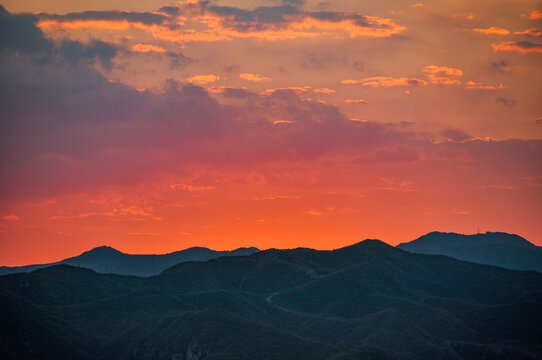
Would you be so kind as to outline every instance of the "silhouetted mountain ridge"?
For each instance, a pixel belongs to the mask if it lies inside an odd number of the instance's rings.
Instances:
[[[222,257],[202,262],[186,262],[177,264],[158,275],[147,278],[97,273],[88,269],[64,265],[53,266],[29,273],[18,273],[0,277],[0,358],[34,359],[41,358],[102,359],[189,359],[208,360],[223,359],[311,359],[332,360],[363,359],[394,359],[405,360],[428,359],[472,360],[477,359],[540,359],[542,338],[542,273],[518,271],[460,261],[450,257],[409,253],[373,239],[340,249],[323,251],[302,248],[287,250],[270,249],[246,256]]]
[[[462,260],[520,270],[533,270],[542,272],[542,248],[531,243],[523,237],[514,234],[510,234],[502,232],[489,232],[470,235],[466,235],[454,233],[432,232],[410,242],[399,244],[397,248],[407,251],[428,254],[437,254],[449,256]]]
[[[536,246],[524,238],[518,235],[502,232],[490,232],[467,235],[434,231],[413,240],[420,243],[445,245],[454,246],[465,246],[477,244],[495,244],[504,243],[517,246],[532,248]]]
[[[156,255],[136,255],[123,253],[109,246],[99,246],[74,257],[68,258],[55,263],[23,266],[19,267],[0,267],[0,275],[21,272],[27,272],[54,265],[63,264],[67,264],[91,269],[100,273],[109,273],[126,275],[147,276],[157,275],[165,269],[170,267],[178,263],[189,261],[205,261],[223,256],[233,256],[248,255],[260,250],[254,247],[246,248],[240,248],[230,251],[217,251],[202,247],[192,247],[187,249],[166,254]]]

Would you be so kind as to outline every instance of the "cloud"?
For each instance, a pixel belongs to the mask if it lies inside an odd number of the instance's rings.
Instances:
[[[292,89],[277,89],[264,95],[252,93],[237,106],[224,105],[211,98],[205,90],[196,86],[168,81],[159,92],[141,92],[117,82],[110,83],[92,67],[83,65],[78,68],[67,68],[60,62],[36,63],[24,57],[11,57],[4,54],[2,60],[11,71],[0,71],[0,79],[5,86],[1,89],[0,104],[2,122],[0,171],[5,175],[0,180],[2,199],[48,197],[82,191],[92,191],[106,187],[155,182],[166,176],[183,173],[194,164],[219,168],[227,166],[258,168],[281,161],[308,161],[344,153],[370,152],[387,144],[407,141],[413,135],[400,132],[381,124],[352,122],[333,106],[300,99]],[[92,216],[110,218],[135,217],[125,211],[113,213],[109,211],[56,214],[58,220],[81,219]],[[28,84],[32,84],[34,91],[28,92]]]
[[[193,185],[185,184],[173,184],[169,187],[173,190],[182,190],[190,192],[208,191],[213,190],[217,187],[213,186]]]
[[[327,88],[316,88],[318,89],[313,89],[314,94],[315,93],[324,94],[331,94],[336,92],[335,90]]]
[[[284,124],[291,124],[295,123],[294,121],[290,120],[274,120],[273,123],[273,125]]]
[[[125,28],[131,26],[146,28],[150,26],[163,24],[169,22],[170,17],[165,14],[146,12],[116,11],[87,11],[83,12],[76,12],[64,14],[54,14],[40,13],[36,15],[39,18],[38,27],[51,26],[59,26],[67,28],[90,27],[98,27],[114,29]]]
[[[442,66],[431,65],[424,67],[422,71],[425,73],[434,74],[443,73],[450,76],[454,76],[459,77],[463,76],[463,71],[459,69],[450,67]]]
[[[226,97],[243,99],[254,96],[254,94],[249,92],[246,87],[242,87],[216,86],[208,87],[206,90],[208,93],[224,95]]]
[[[318,216],[322,216],[323,214],[322,212],[317,210],[311,209],[309,210],[304,211],[304,214],[307,215]]]
[[[355,104],[367,104],[368,102],[367,100],[363,99],[346,99],[342,100],[344,103]]]
[[[184,79],[187,81],[196,84],[203,85],[219,80],[221,78],[217,75],[212,74],[208,74],[206,75],[196,75],[192,77]]]
[[[472,31],[487,35],[507,35],[511,32],[510,31],[506,29],[494,26],[487,28],[476,28],[472,29]]]
[[[152,52],[161,53],[165,53],[166,51],[165,49],[157,45],[147,44],[138,43],[133,45],[132,46],[131,50],[134,52],[139,52],[143,53]]]
[[[501,60],[497,61],[491,62],[491,69],[492,69],[499,72],[505,73],[509,73],[511,70],[510,64],[505,60]]]
[[[517,102],[513,99],[508,98],[501,96],[499,97],[497,97],[497,102],[501,103],[502,104],[506,107],[511,108],[515,107],[516,103]]]
[[[303,6],[305,4],[305,0],[281,0],[282,4],[288,5],[299,6]]]
[[[461,84],[461,80],[453,79],[445,77],[437,76],[430,74],[427,75],[427,76],[432,84],[439,85],[457,85]]]
[[[324,11],[316,12],[305,11],[296,6],[288,5],[269,7],[259,7],[249,10],[226,6],[213,6],[207,1],[189,1],[163,7],[156,12],[102,11],[92,11],[64,14],[38,14],[40,20],[38,24],[41,28],[52,27],[70,29],[93,27],[115,30],[140,29],[150,32],[155,38],[184,43],[195,41],[210,41],[227,40],[235,38],[257,38],[269,40],[291,39],[302,37],[313,37],[322,35],[341,34],[352,37],[388,37],[403,31],[405,27],[396,24],[390,19],[356,13]]]
[[[347,79],[342,81],[343,84],[360,84],[364,86],[379,87],[396,87],[419,86],[423,86],[427,85],[427,82],[423,80],[415,78],[407,78],[403,77],[399,78],[387,77],[371,77],[358,80]]]
[[[459,77],[463,76],[463,71],[459,69],[450,67],[442,66],[431,65],[424,67],[422,71],[427,74],[427,76],[432,84],[441,85],[456,85],[461,84],[461,81],[447,77],[441,76],[437,76],[437,74],[444,74],[450,76]]]
[[[78,63],[82,61],[97,60],[100,62],[105,69],[111,69],[112,64],[111,62],[117,53],[117,48],[111,44],[98,40],[91,40],[88,44],[84,44],[78,41],[66,41],[62,42],[58,49],[61,55],[73,63]]]
[[[497,52],[500,51],[508,51],[517,52],[522,54],[537,53],[542,53],[542,43],[535,42],[529,41],[512,41],[508,42],[504,42],[492,44],[493,51]]]
[[[110,211],[95,211],[65,215],[54,215],[50,217],[50,220],[59,221],[57,220],[66,221],[78,220],[96,217],[102,217],[111,220],[123,220],[146,221],[162,221],[161,217],[154,214],[157,211],[151,207],[143,207],[134,205],[125,207],[115,208]]]
[[[258,82],[272,80],[271,78],[267,77],[265,77],[259,74],[247,73],[243,73],[239,75],[239,78],[245,80],[254,82]]]
[[[171,69],[175,69],[186,65],[194,62],[194,59],[190,58],[179,52],[167,52],[166,55],[169,59],[170,63],[170,67]]]
[[[360,72],[361,72],[365,71],[365,63],[362,61],[357,61],[352,64],[352,65],[354,69]]]
[[[221,31],[227,36],[242,37],[261,37],[270,39],[289,38],[314,35],[313,29],[320,31],[344,31],[352,37],[364,36],[385,37],[404,31],[404,27],[397,25],[390,20],[356,13],[336,12],[307,12],[295,7],[286,5],[274,7],[259,7],[252,10],[246,10],[234,7],[216,6],[208,6],[206,2],[179,4],[180,14],[191,17],[195,20],[211,24],[211,28]]]
[[[455,19],[456,18],[463,18],[469,20],[473,20],[475,17],[473,13],[459,13],[457,14],[453,14],[449,15],[450,17]]]
[[[17,221],[21,219],[16,215],[13,215],[13,214],[11,215],[3,216],[2,219],[8,221]]]
[[[333,106],[299,98],[297,94],[311,91],[310,87],[271,89],[263,94],[252,93],[245,90],[235,94],[240,101],[239,106],[223,105],[198,86],[169,81],[158,92],[138,91],[119,82],[111,82],[86,61],[81,61],[74,67],[65,66],[65,52],[48,50],[58,48],[64,42],[52,43],[40,52],[22,53],[17,49],[4,49],[0,54],[3,66],[0,70],[0,115],[3,130],[0,136],[0,171],[5,175],[0,180],[2,199],[47,197],[114,186],[154,182],[169,174],[182,174],[192,164],[205,164],[209,166],[248,165],[258,168],[272,162],[309,160],[350,151],[357,152],[390,142],[397,142],[412,135],[398,132],[384,125],[352,122]],[[108,212],[56,214],[55,219],[82,219],[90,216],[111,217],[127,213],[119,210],[118,214]],[[218,75],[210,74],[189,78],[195,82],[218,80]],[[36,61],[46,53],[50,53],[50,61]],[[231,95],[238,89],[224,89],[223,95]],[[21,35],[9,34],[16,38]]]
[[[514,32],[514,34],[519,35],[526,35],[535,37],[540,36],[542,36],[542,30],[535,28],[530,28],[523,31],[518,31]]]
[[[490,91],[502,89],[504,88],[504,84],[500,84],[496,86],[494,85],[490,85],[479,82],[468,81],[465,88],[469,90],[488,90]]]
[[[462,130],[458,129],[448,129],[441,132],[441,135],[448,141],[462,142],[467,141],[472,139],[472,136],[471,136]]]
[[[112,59],[116,56],[118,51],[117,47],[109,43],[104,42],[100,40],[92,39],[85,43],[71,40],[67,40],[56,43],[46,38],[44,34],[35,24],[38,20],[37,16],[26,14],[10,14],[0,4],[0,26],[2,30],[0,33],[0,49],[5,49],[11,51],[15,51],[40,56],[42,61],[48,62],[56,58],[60,58],[75,65],[97,61],[106,69],[110,69],[112,64]]]
[[[300,64],[305,68],[315,68],[323,70],[333,66],[342,65],[347,65],[347,58],[343,55],[326,52],[312,52],[307,55],[305,60]]]
[[[0,3],[0,48],[33,53],[44,53],[52,51],[54,45],[51,41],[45,38],[41,30],[33,24],[38,20],[34,15],[26,14],[10,14]]]
[[[310,89],[310,86],[301,87],[293,86],[291,87],[287,87],[275,88],[267,89],[262,92],[262,94],[266,95],[270,95],[275,93],[276,92],[283,93],[281,92],[291,93],[289,92],[299,95],[307,93]]]
[[[2,127],[0,139],[0,195],[3,200],[47,199],[68,194],[90,193],[144,186],[155,189],[167,179],[188,176],[195,169],[206,169],[210,172],[230,175],[253,171],[268,181],[296,181],[322,177],[329,178],[330,169],[343,169],[351,179],[359,179],[359,172],[396,164],[413,166],[413,174],[424,165],[431,181],[440,168],[451,169],[466,162],[477,164],[477,170],[487,168],[488,178],[513,172],[501,170],[503,166],[519,168],[515,174],[532,175],[539,172],[542,141],[497,141],[465,140],[436,144],[399,123],[392,124],[369,121],[351,121],[338,107],[302,98],[313,91],[311,87],[275,88],[260,94],[244,89],[223,88],[219,96],[193,84],[168,80],[156,91],[139,91],[120,82],[110,82],[94,65],[90,60],[81,60],[74,66],[67,66],[66,53],[59,50],[63,43],[45,39],[30,21],[29,31],[36,30],[35,44],[49,44],[38,50],[22,51],[19,45],[2,43],[0,75],[0,119]],[[155,221],[160,218],[158,210],[142,205],[117,204],[113,209],[74,210],[54,214],[56,220],[72,220],[96,217],[112,220],[139,219]],[[419,86],[426,83],[418,79],[378,77],[355,81],[366,86]],[[165,190],[174,195],[194,195],[199,186],[216,186],[214,182],[196,182],[182,180],[168,182]],[[25,34],[9,33],[12,39],[24,38]],[[221,99],[228,96],[235,97],[234,105]],[[177,184],[182,191],[172,192],[170,184]],[[461,135],[447,135],[458,140]],[[398,168],[385,168],[391,172]]]
[[[424,6],[424,4],[422,3],[416,3],[412,5],[411,6],[411,7],[416,8],[423,8]]]
[[[528,15],[522,15],[522,16],[527,18],[530,20],[537,20],[542,19],[542,10],[534,10]]]

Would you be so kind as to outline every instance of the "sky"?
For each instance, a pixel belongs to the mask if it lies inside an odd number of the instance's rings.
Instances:
[[[435,230],[470,234],[489,231],[514,232],[542,246],[542,3],[529,0],[382,1],[340,0],[230,0],[165,2],[158,0],[0,0],[0,265],[18,265],[56,261],[104,244],[129,253],[165,253],[197,245],[222,250],[252,245],[262,249],[303,247],[334,249],[372,237],[396,245]]]

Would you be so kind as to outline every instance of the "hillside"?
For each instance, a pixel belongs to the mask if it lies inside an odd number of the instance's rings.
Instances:
[[[436,254],[450,256],[462,260],[512,269],[521,270],[534,270],[542,273],[542,248],[536,246],[525,239],[517,235],[500,232],[487,232],[482,234],[466,235],[452,233],[432,232],[410,242],[399,244],[397,248],[411,252],[429,254]]]
[[[203,262],[182,262],[155,276],[146,278],[96,273],[90,270],[64,265],[54,266],[28,273],[13,274],[0,277],[0,340],[1,358],[35,359],[39,358],[106,359],[315,359],[330,360],[363,359],[542,359],[542,275],[536,272],[516,271],[464,262],[448,257],[408,253],[375,240],[368,240],[351,246],[331,251],[305,249],[261,251],[248,256],[224,257]]]
[[[99,273],[106,273],[141,276],[148,276],[157,275],[165,269],[182,262],[193,261],[205,261],[224,256],[234,256],[249,255],[260,250],[254,247],[248,248],[241,248],[231,251],[217,251],[202,247],[194,247],[171,253],[160,255],[138,255],[126,254],[108,246],[101,246],[74,257],[68,258],[55,263],[23,266],[19,267],[0,267],[0,275],[22,272],[28,272],[54,265],[59,265],[63,264],[86,268],[93,270]]]

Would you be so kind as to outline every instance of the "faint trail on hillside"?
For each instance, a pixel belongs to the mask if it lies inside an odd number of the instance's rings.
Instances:
[[[299,316],[316,318],[334,321],[347,322],[352,322],[353,320],[348,319],[340,317],[333,315],[324,315],[304,312],[296,310],[289,309],[284,307],[277,304],[272,301],[273,297],[281,293],[277,291],[269,295],[265,299],[267,304],[276,309],[284,312]]]

